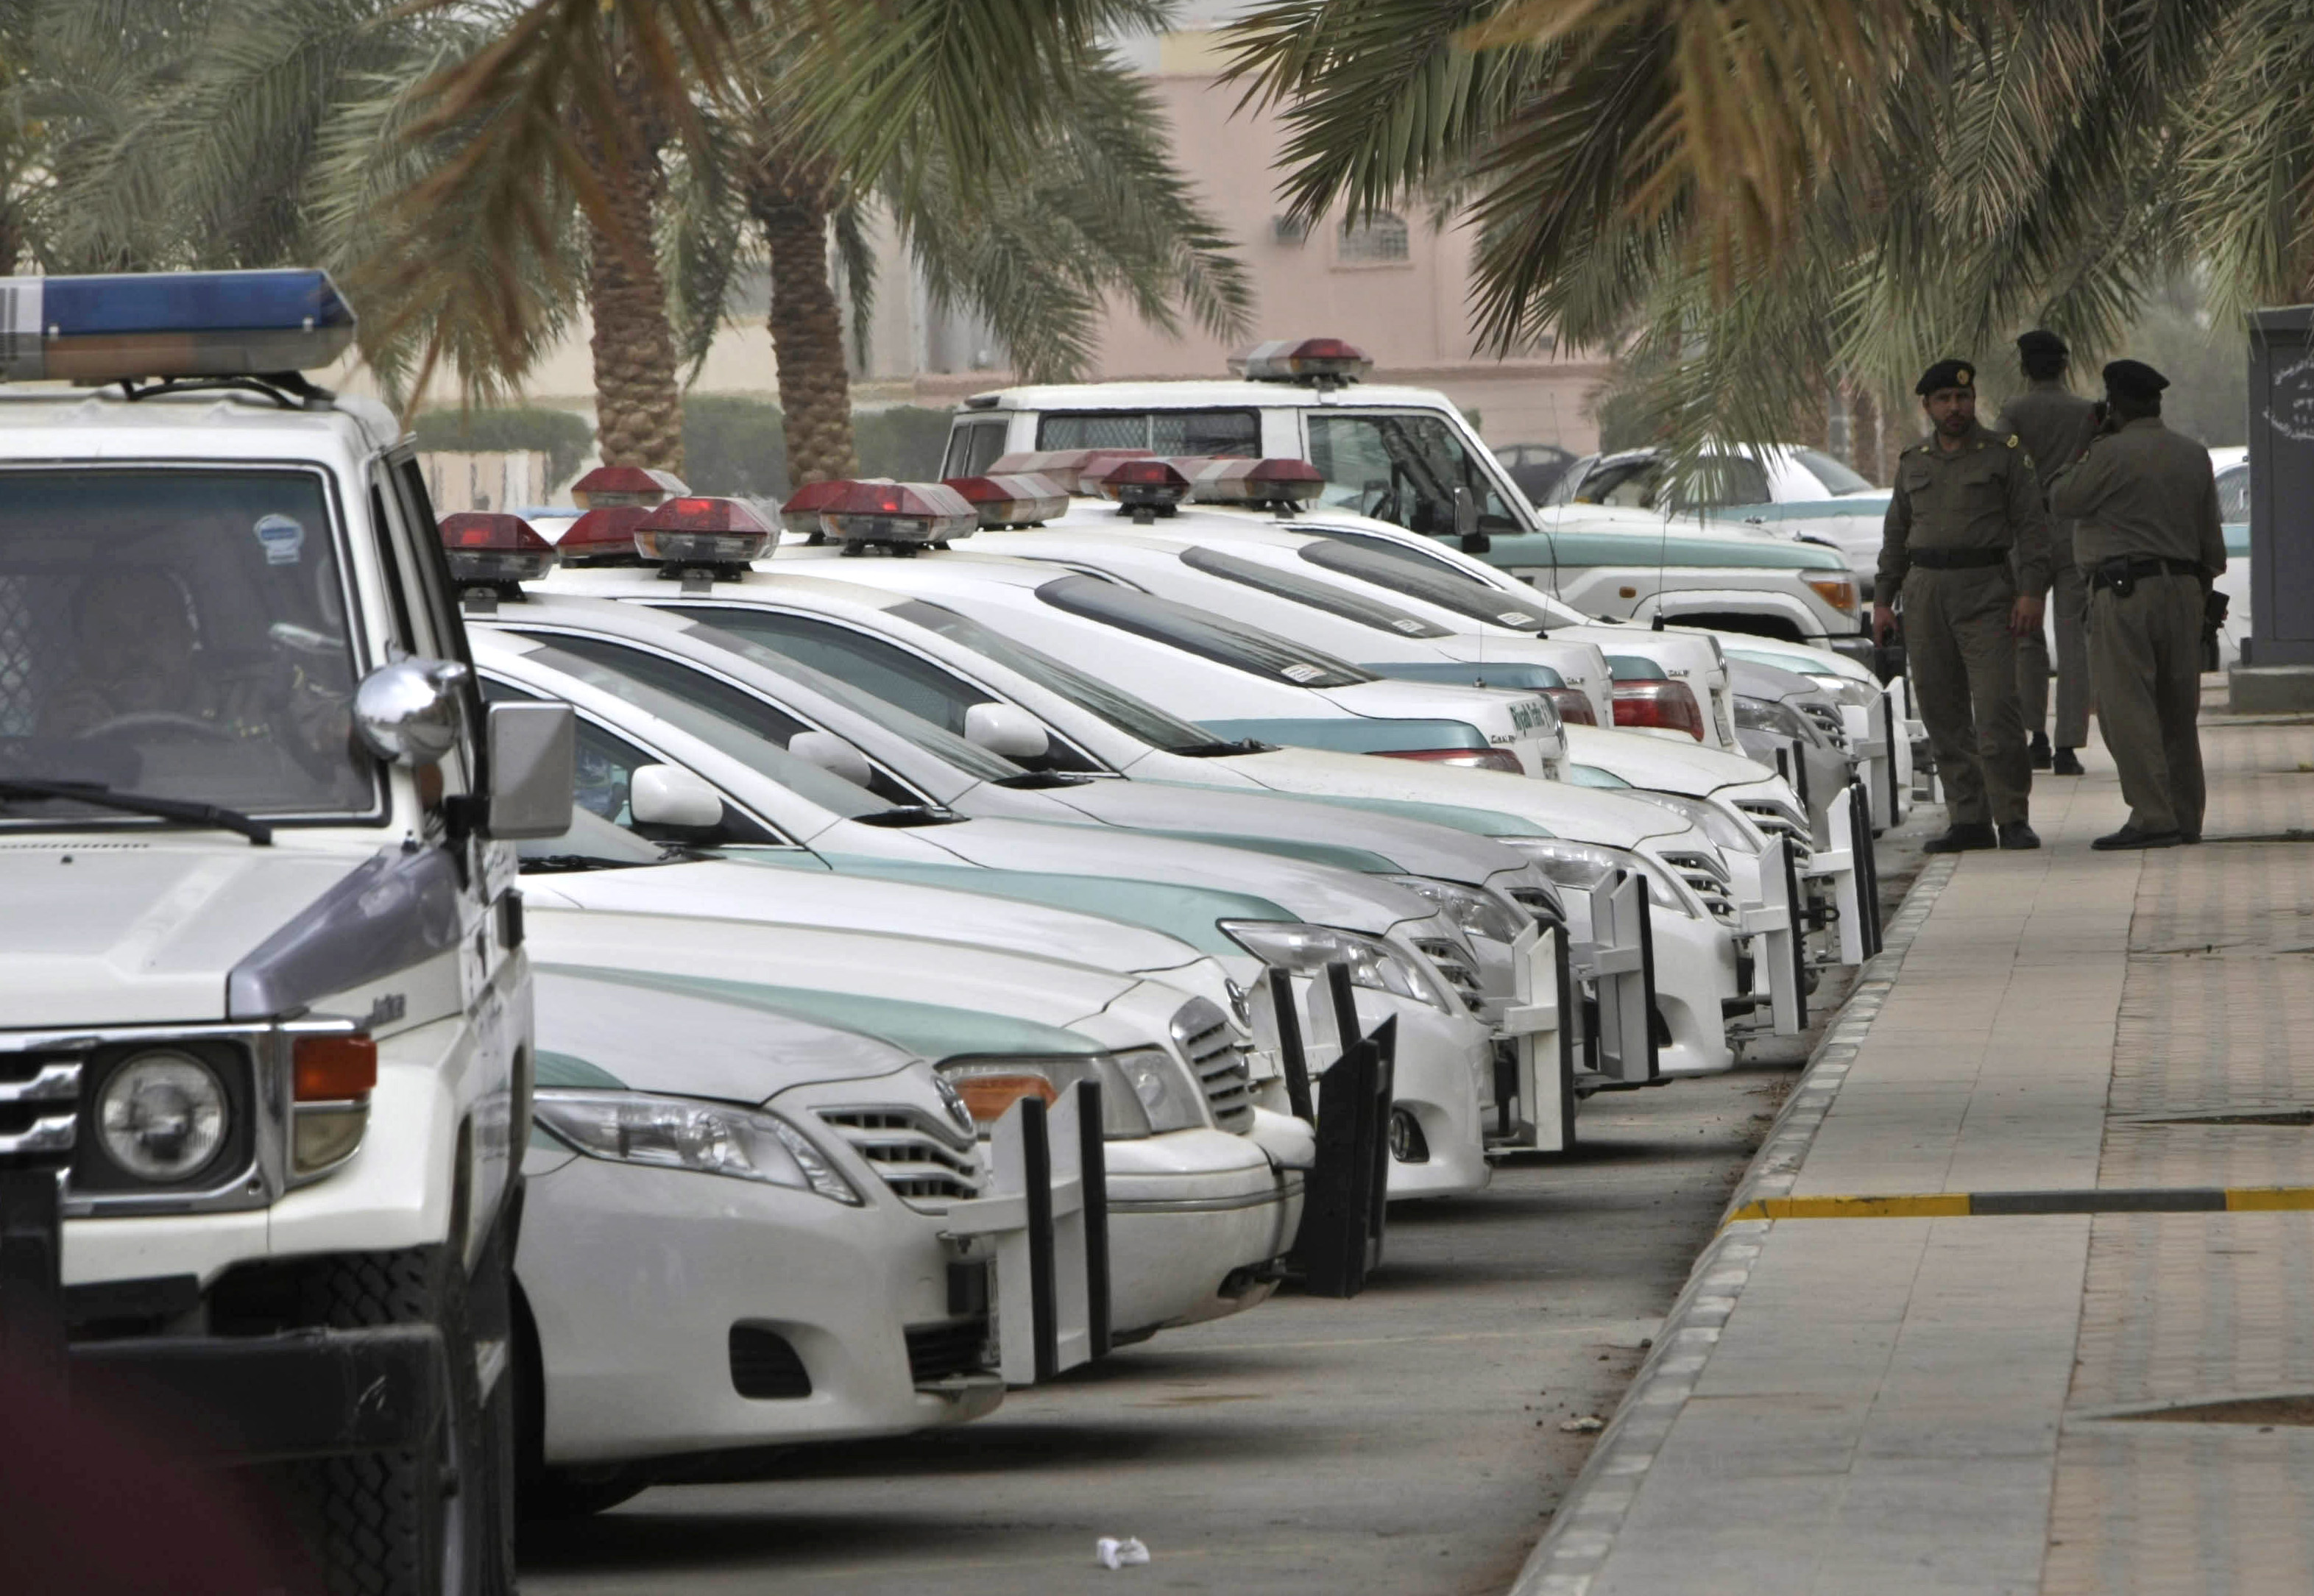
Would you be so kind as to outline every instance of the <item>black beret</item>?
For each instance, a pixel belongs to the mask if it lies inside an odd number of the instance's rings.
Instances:
[[[1916,394],[1925,397],[1943,389],[1973,387],[1974,372],[1973,363],[1953,357],[1930,366],[1916,385]]]
[[[2015,340],[2021,355],[2048,354],[2063,357],[2071,352],[2062,337],[2053,331],[2044,329],[2035,329],[2022,334]]]
[[[2151,400],[2168,385],[2168,380],[2154,368],[2142,362],[2131,359],[2121,359],[2107,364],[2103,369],[2103,379],[2108,393],[2116,398],[2136,401]]]

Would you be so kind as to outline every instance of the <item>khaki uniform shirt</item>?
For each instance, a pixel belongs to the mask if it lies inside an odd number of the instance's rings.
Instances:
[[[1995,434],[2014,434],[2032,458],[2045,494],[2054,475],[2079,458],[2097,432],[2095,404],[2070,392],[2060,380],[2034,381],[2027,392],[2007,401],[1993,427]]]
[[[2074,557],[2085,569],[2109,557],[2159,558],[2195,562],[2212,578],[2225,570],[2226,560],[2214,476],[2207,449],[2167,428],[2157,416],[2128,421],[2118,432],[2097,438],[2084,459],[2061,472],[2051,487],[2051,509],[2076,521]]]
[[[1892,597],[1901,589],[1912,550],[2013,550],[2021,595],[2045,596],[2051,584],[2052,562],[2047,516],[2033,461],[2015,436],[1997,434],[1979,426],[1947,452],[1934,435],[1900,454],[1885,527],[1874,593]]]

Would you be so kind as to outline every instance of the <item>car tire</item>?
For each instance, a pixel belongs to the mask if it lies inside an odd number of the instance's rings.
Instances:
[[[505,1249],[492,1245],[470,1278],[453,1246],[321,1258],[297,1271],[298,1321],[317,1327],[358,1328],[393,1324],[434,1324],[444,1336],[449,1388],[444,1420],[431,1446],[321,1459],[292,1469],[293,1495],[304,1509],[310,1548],[334,1596],[506,1596],[515,1589],[512,1497],[514,1455],[513,1381],[500,1373],[486,1398],[481,1389],[475,1325],[491,1322],[490,1301],[506,1293]]]

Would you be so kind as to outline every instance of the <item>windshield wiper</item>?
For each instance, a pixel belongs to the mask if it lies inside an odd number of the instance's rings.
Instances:
[[[901,828],[959,823],[967,818],[944,805],[932,804],[897,807],[852,817],[859,823],[879,827]]]
[[[1276,751],[1279,745],[1267,744],[1254,738],[1245,738],[1232,741],[1217,741],[1168,747],[1167,751],[1184,757],[1197,758],[1228,757]]]
[[[206,803],[117,791],[98,782],[0,778],[0,799],[55,799],[74,801],[129,813],[216,827],[242,834],[254,845],[271,845],[272,826],[237,811]]]
[[[1097,779],[1091,775],[1078,772],[1024,771],[1017,774],[997,779],[992,784],[1012,789],[1035,790],[1073,787],[1088,784]]]
[[[577,873],[603,869],[641,868],[661,860],[617,860],[581,854],[566,853],[525,858],[520,860],[519,872],[525,874],[547,874]]]

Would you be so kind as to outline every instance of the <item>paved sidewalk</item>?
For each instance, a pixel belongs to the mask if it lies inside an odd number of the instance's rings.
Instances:
[[[2100,749],[2083,780],[2037,779],[2033,816],[2048,846],[2035,854],[1975,853],[1929,868],[1730,1209],[1734,1218],[1705,1257],[1633,1390],[1517,1586],[1525,1593],[2314,1592],[2314,724],[2207,720],[2212,800],[2204,846],[2142,854],[2095,854],[2087,844],[2125,814]]]

